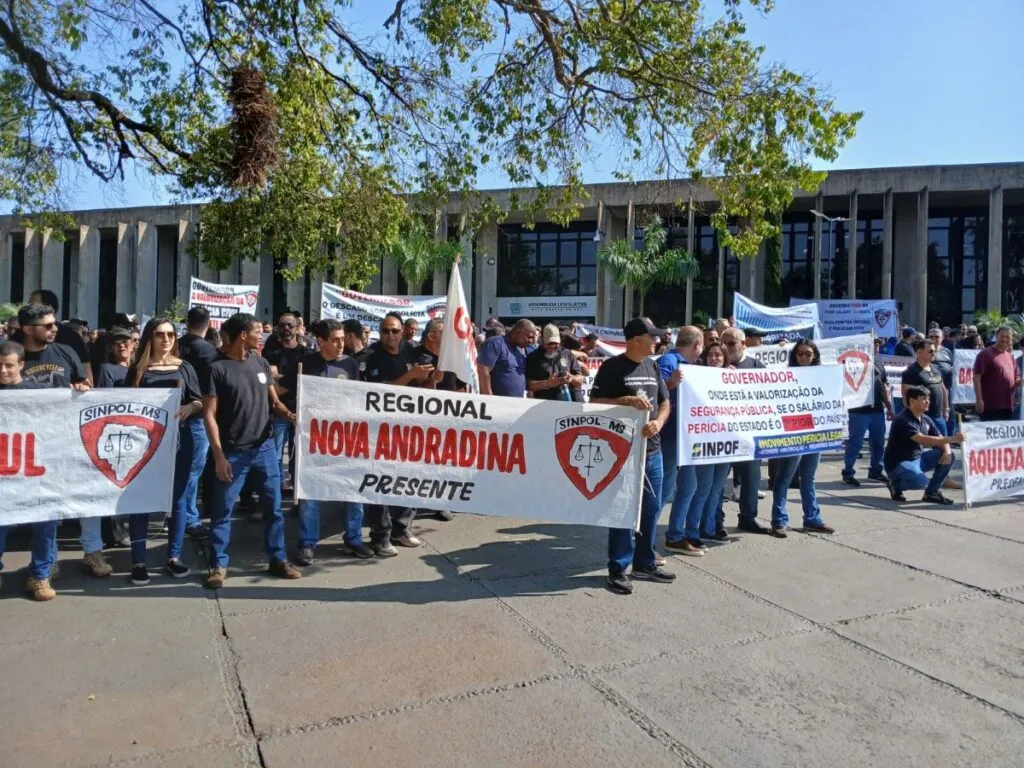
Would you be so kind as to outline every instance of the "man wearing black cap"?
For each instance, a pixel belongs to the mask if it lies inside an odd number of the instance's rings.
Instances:
[[[916,331],[913,327],[907,326],[903,328],[901,341],[896,344],[893,355],[897,356],[910,357],[912,358],[916,356],[912,344]]]
[[[675,580],[675,575],[656,565],[654,543],[657,520],[660,512],[663,472],[659,433],[670,413],[670,403],[667,388],[654,361],[650,359],[659,332],[648,318],[633,318],[624,327],[626,352],[610,359],[599,368],[591,393],[590,403],[628,406],[650,413],[650,419],[643,428],[643,436],[647,439],[645,470],[639,532],[634,536],[633,529],[609,529],[608,543],[609,561],[608,588],[619,594],[631,594],[633,586],[625,570],[632,565],[632,579],[667,583]]]
[[[761,346],[764,333],[757,329],[751,328],[747,328],[743,330],[746,348],[753,348]]]

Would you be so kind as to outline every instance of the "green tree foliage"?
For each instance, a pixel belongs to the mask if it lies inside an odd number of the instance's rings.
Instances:
[[[450,268],[461,251],[457,244],[437,240],[419,217],[410,220],[401,233],[392,243],[389,254],[407,283],[412,286],[421,285],[436,272],[444,273]]]
[[[599,249],[597,256],[599,263],[610,269],[617,284],[631,287],[639,296],[640,314],[644,313],[644,297],[652,287],[659,285],[672,285],[697,277],[699,273],[699,263],[684,251],[676,249],[665,249],[667,234],[659,216],[655,215],[643,232],[643,249],[635,250],[632,242],[625,239],[614,240]]]
[[[13,0],[0,10],[0,195],[24,212],[58,211],[77,171],[112,181],[141,169],[167,181],[181,202],[213,201],[202,213],[201,255],[214,267],[267,252],[288,260],[290,274],[326,269],[344,284],[365,282],[411,220],[455,200],[470,231],[503,215],[493,198],[474,191],[481,170],[498,171],[522,190],[511,202],[530,219],[542,212],[560,222],[575,217],[587,200],[580,169],[597,141],[618,147],[619,176],[697,176],[713,187],[723,202],[713,220],[735,255],[752,255],[775,227],[763,214],[784,209],[797,188],[814,189],[823,177],[808,165],[812,157],[830,161],[853,134],[859,114],[839,112],[820,84],[764,59],[764,51],[747,40],[743,13],[769,13],[772,0],[720,0],[713,11],[700,0],[393,0],[380,11],[380,26],[356,25],[348,0]]]
[[[781,229],[781,216],[775,215],[769,218],[779,231],[766,239],[765,246],[764,285],[764,300],[770,306],[782,306],[784,301],[782,286],[782,252]]]

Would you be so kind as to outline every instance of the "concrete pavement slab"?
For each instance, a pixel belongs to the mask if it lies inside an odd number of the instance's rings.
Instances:
[[[194,747],[150,753],[141,758],[132,758],[110,762],[106,761],[89,765],[81,768],[161,768],[182,768],[186,766],[208,766],[218,768],[261,768],[261,762],[254,742],[249,741],[239,744],[206,744]]]
[[[455,694],[465,690],[542,677],[563,670],[555,658],[480,586],[464,581],[438,584],[435,602],[413,605],[396,601],[342,603],[271,613],[260,613],[226,617],[226,627],[239,661],[238,670],[257,732],[320,721],[394,707],[434,697]]]
[[[7,768],[18,766],[84,765],[129,757],[143,757],[152,752],[236,739],[240,735],[222,674],[218,653],[219,634],[211,623],[168,623],[158,613],[148,613],[151,628],[84,640],[63,639],[59,599],[44,606],[33,604],[39,611],[49,611],[53,623],[50,631],[36,636],[34,644],[0,645],[0,669],[4,669],[4,694],[0,699],[0,720],[4,725],[4,737],[0,741],[0,764]],[[124,611],[150,611],[144,599],[122,603]]]
[[[1000,589],[1024,584],[1024,544],[1017,543],[947,526],[931,526],[891,531],[882,535],[860,534],[840,535],[836,541],[983,589]]]
[[[713,765],[723,768],[788,768],[832,766],[876,768],[882,766],[934,768],[938,766],[1016,766],[1024,749],[1024,725],[1019,721],[826,632],[817,632],[767,640],[740,647],[698,652],[685,666],[685,674],[655,665],[641,665],[598,675]]]
[[[1010,539],[1024,543],[1024,511],[1018,508],[1000,514],[982,515],[958,520],[954,523],[959,527],[979,532]]]
[[[605,570],[583,575],[549,575],[487,583],[511,608],[539,628],[567,653],[572,663],[590,666],[612,665],[646,658],[663,657],[671,664],[670,659],[698,648],[808,629],[812,625],[765,603],[751,598],[695,569],[671,562],[668,568],[678,574],[677,582],[669,585],[637,582],[626,606],[622,598],[604,588]],[[628,610],[629,621],[623,621],[623,610]]]
[[[731,546],[717,549],[701,559],[691,561],[692,565],[811,620],[824,622],[859,616],[946,599],[962,592],[966,589],[939,578],[920,573],[821,541],[811,536],[793,533],[787,540],[768,539],[768,545],[745,548]],[[865,534],[866,540],[874,541],[880,536]]]
[[[997,705],[1024,716],[1024,636],[1021,631],[1024,621],[1024,605],[996,598],[981,597],[939,606],[929,606],[896,614],[876,617],[834,626],[835,631]]]
[[[682,766],[680,758],[632,722],[627,716],[581,680],[566,679],[478,696],[460,697],[375,718],[309,732],[272,736],[261,743],[267,768],[316,768],[327,765],[386,765],[392,768],[414,767],[477,768],[481,766],[501,766],[505,768],[563,768],[567,766]]]

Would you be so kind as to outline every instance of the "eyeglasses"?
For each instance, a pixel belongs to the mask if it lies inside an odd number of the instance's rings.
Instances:
[[[401,329],[395,329],[381,329],[380,332],[381,335],[395,335],[403,333]]]
[[[26,324],[22,327],[39,327],[44,328],[48,330],[52,330],[58,327],[58,323],[54,322],[49,323],[38,323]]]
[[[278,327],[283,328],[295,328],[297,324],[293,323],[280,323]]]

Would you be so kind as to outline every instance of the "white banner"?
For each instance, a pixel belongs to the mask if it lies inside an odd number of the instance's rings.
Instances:
[[[324,282],[322,286],[321,305],[321,318],[341,320],[355,319],[375,330],[388,312],[398,312],[404,320],[411,318],[417,320],[422,326],[427,320],[443,317],[447,296],[395,296],[371,295],[348,289]]]
[[[645,458],[645,440],[641,433],[648,414],[631,408],[441,392],[302,376],[298,394],[296,498],[336,500],[469,512],[561,523],[635,529],[638,520]]]
[[[881,300],[816,299],[790,298],[790,306],[813,304],[818,306],[820,320],[824,337],[828,338],[874,332],[879,337],[886,338],[898,336],[899,322],[895,300]]]
[[[588,357],[586,363],[589,373],[584,379],[584,383],[581,388],[581,392],[583,397],[584,402],[589,402],[590,393],[592,389],[595,378],[600,367],[607,358],[603,357]]]
[[[76,392],[70,389],[20,389],[0,391],[0,526],[70,518],[170,511],[177,435],[178,390],[119,388]]]
[[[961,429],[966,439],[963,448],[966,499],[969,504],[989,500],[1002,500],[1008,497],[1024,494],[1024,423],[1012,421],[1000,422],[964,422]]]
[[[977,357],[981,350],[957,348],[953,350],[953,367],[952,390],[950,394],[952,403],[960,405],[975,405],[976,395],[973,383],[973,370]],[[1015,350],[1014,357],[1019,363],[1022,353]]]
[[[480,392],[477,365],[476,346],[473,330],[473,325],[466,303],[459,270],[459,264],[455,263],[452,268],[447,300],[442,340],[438,363],[439,370],[452,372],[462,381],[466,383],[471,392]]]
[[[891,400],[893,401],[902,399],[902,376],[906,369],[911,363],[915,362],[915,358],[901,356],[879,355],[879,360],[881,361],[886,372]]]
[[[783,338],[794,340],[800,337],[821,338],[821,329],[818,308],[815,304],[802,305],[786,308],[777,308],[761,305],[738,293],[734,293],[733,313],[736,327],[740,329],[752,328],[764,332],[766,342],[776,342]]]
[[[597,296],[561,296],[559,297],[501,297],[497,298],[498,315],[502,317],[527,318],[545,317],[578,318],[596,315],[597,303]]]
[[[841,446],[847,414],[841,391],[843,371],[837,364],[779,369],[727,369],[687,366],[677,390],[679,465],[696,465],[761,459],[835,450]]]
[[[819,347],[822,365],[839,365],[843,367],[843,395],[847,410],[860,407],[873,403],[874,387],[873,364],[874,346],[872,334],[859,334],[851,336],[817,340],[815,344]],[[790,353],[793,348],[792,343],[784,346],[774,345],[764,345],[747,349],[746,354],[759,360],[768,368],[778,368],[787,367]]]
[[[255,314],[258,301],[259,285],[240,285],[209,283],[192,276],[189,307],[204,306],[210,311],[211,327],[218,330],[225,319],[240,312]]]

